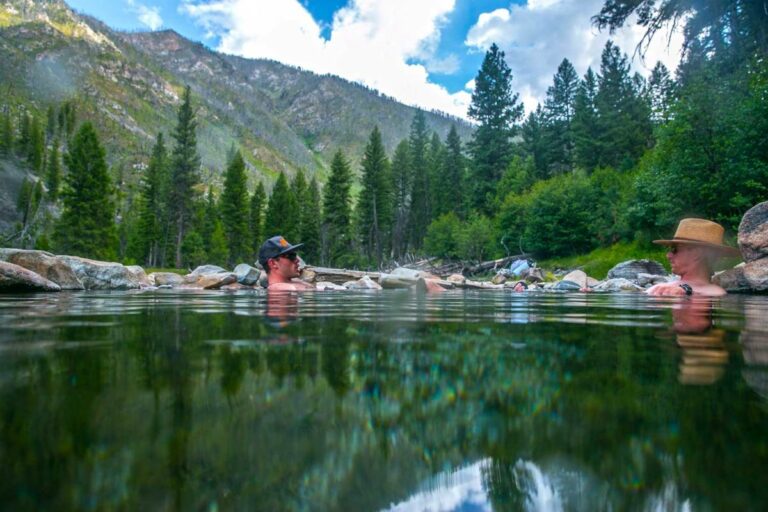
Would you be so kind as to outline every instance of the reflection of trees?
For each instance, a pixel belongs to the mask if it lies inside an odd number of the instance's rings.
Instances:
[[[751,474],[767,465],[768,450],[761,445],[767,414],[758,402],[732,398],[743,387],[738,372],[727,372],[715,387],[691,389],[678,386],[675,341],[661,346],[639,329],[591,325],[531,324],[387,323],[309,317],[278,328],[260,318],[219,313],[195,314],[182,309],[154,307],[141,313],[99,320],[112,326],[61,329],[45,334],[66,341],[114,341],[113,347],[84,347],[19,358],[12,366],[12,382],[0,385],[0,455],[6,463],[0,471],[0,499],[14,508],[85,508],[86,499],[91,508],[202,508],[374,510],[404,499],[432,475],[474,460],[489,458],[482,475],[492,503],[497,510],[518,510],[525,499],[513,470],[518,460],[538,461],[546,471],[565,467],[594,483],[603,501],[593,501],[616,509],[641,508],[673,481],[681,493],[722,508],[730,501],[750,508],[739,496],[768,502],[768,493]],[[724,486],[716,492],[710,487],[713,477]]]

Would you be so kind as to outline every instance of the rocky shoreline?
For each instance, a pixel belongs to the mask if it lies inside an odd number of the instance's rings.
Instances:
[[[65,255],[55,255],[46,251],[0,248],[0,292],[83,290],[177,289],[220,290],[265,289],[267,276],[261,269],[242,263],[230,271],[214,265],[202,265],[186,275],[167,272],[146,273],[142,267]],[[528,291],[563,292],[586,290],[597,292],[640,292],[657,283],[674,280],[676,276],[669,274],[659,262],[648,260],[631,260],[620,263],[610,270],[605,280],[599,281],[577,269],[548,282],[542,269],[534,266],[517,273],[511,272],[509,268],[490,269],[497,272],[490,282],[472,280],[461,274],[440,275],[419,269],[399,267],[389,272],[371,272],[310,266],[303,267],[301,279],[314,284],[318,290],[409,288],[417,286],[424,280],[433,280],[446,289],[514,289],[518,282],[525,281]],[[768,202],[762,202],[748,211],[739,226],[738,241],[744,262],[731,269],[715,274],[713,281],[730,292],[749,293],[768,293]]]

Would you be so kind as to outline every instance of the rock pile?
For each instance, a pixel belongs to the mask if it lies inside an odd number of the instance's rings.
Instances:
[[[717,274],[712,281],[730,292],[768,292],[768,201],[758,204],[749,210],[743,217],[738,230],[738,243],[744,262],[734,268]]]

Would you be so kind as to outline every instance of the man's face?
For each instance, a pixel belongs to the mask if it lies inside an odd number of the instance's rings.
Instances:
[[[270,265],[270,271],[287,279],[291,279],[300,275],[299,268],[299,259],[297,253],[291,251],[290,253],[284,254],[276,258],[271,259],[269,263]]]
[[[672,272],[678,275],[682,275],[690,272],[694,270],[702,264],[703,253],[703,249],[699,247],[683,244],[679,244],[671,247],[667,253],[667,257],[670,262]]]

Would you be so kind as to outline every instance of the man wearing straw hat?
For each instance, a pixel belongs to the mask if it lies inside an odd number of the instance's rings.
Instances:
[[[666,256],[670,262],[672,272],[680,276],[680,280],[668,283],[660,283],[649,288],[646,293],[653,295],[688,295],[719,296],[726,294],[724,289],[710,282],[715,260],[723,256],[734,256],[739,254],[738,250],[723,244],[724,229],[720,224],[703,219],[690,218],[681,220],[672,240],[655,240],[653,243],[671,247]]]

